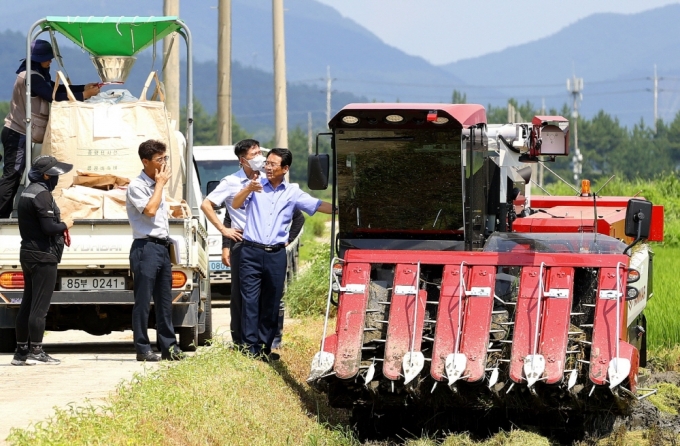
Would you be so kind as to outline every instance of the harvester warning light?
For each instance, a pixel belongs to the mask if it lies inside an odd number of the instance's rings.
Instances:
[[[432,122],[437,120],[437,111],[435,110],[429,110],[427,116],[427,120],[428,122]]]
[[[591,190],[590,181],[588,180],[582,180],[581,185],[581,196],[588,197],[586,196],[591,196]]]

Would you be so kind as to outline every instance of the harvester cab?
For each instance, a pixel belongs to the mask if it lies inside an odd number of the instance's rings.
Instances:
[[[344,407],[434,404],[456,407],[502,407],[507,409],[533,406],[538,394],[543,408],[574,409],[590,396],[595,406],[622,408],[635,399],[638,368],[644,357],[644,308],[651,293],[652,252],[646,243],[638,244],[630,257],[624,252],[632,241],[663,239],[663,209],[641,199],[631,203],[627,197],[598,198],[594,196],[546,197],[530,195],[531,166],[569,154],[568,120],[560,116],[537,116],[528,124],[487,125],[484,107],[472,104],[349,104],[330,121],[332,154],[310,154],[308,168],[310,189],[333,188],[333,203],[338,205],[338,229],[333,218],[327,311],[321,348],[312,361],[309,384],[328,394],[331,405]],[[331,304],[338,304],[335,333],[328,334]]]

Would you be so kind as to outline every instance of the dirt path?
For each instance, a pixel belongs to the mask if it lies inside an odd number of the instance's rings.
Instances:
[[[10,364],[13,354],[0,354],[0,444],[6,444],[5,440],[12,427],[26,428],[29,424],[48,419],[54,414],[54,407],[65,408],[70,404],[83,405],[88,400],[95,405],[103,403],[105,399],[123,381],[128,381],[137,373],[143,373],[156,369],[158,364],[137,362],[132,344],[132,332],[113,333],[105,336],[93,336],[81,331],[69,331],[65,332],[48,332],[44,340],[45,351],[62,361],[59,366],[45,366],[17,367]],[[228,333],[229,319],[229,307],[222,303],[219,307],[213,307],[213,325],[216,332],[221,334]],[[155,339],[155,331],[149,330],[149,339]]]

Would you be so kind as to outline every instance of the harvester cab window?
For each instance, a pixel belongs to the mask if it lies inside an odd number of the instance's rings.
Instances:
[[[336,137],[338,176],[338,194],[340,205],[340,237],[365,238],[385,237],[394,238],[436,238],[440,236],[449,238],[463,229],[461,163],[461,134],[459,130],[431,131],[413,131],[405,129],[387,130],[346,130]]]

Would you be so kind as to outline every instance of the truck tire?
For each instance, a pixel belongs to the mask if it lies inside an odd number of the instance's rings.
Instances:
[[[181,327],[177,328],[178,333],[179,337],[179,347],[184,351],[195,351],[198,344],[198,326],[192,327]]]
[[[203,346],[207,345],[212,338],[212,323],[211,300],[211,294],[208,290],[208,295],[206,299],[205,306],[205,332],[198,334],[198,346]]]
[[[0,352],[5,353],[10,353],[15,351],[16,347],[16,333],[14,328],[2,328],[0,331]]]

